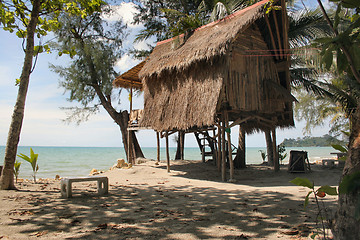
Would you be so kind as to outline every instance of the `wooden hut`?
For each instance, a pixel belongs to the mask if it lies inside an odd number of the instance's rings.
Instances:
[[[278,127],[294,126],[292,108],[292,103],[294,99],[290,92],[289,59],[289,47],[287,33],[287,15],[284,1],[281,1],[281,10],[272,10],[266,15],[266,8],[271,0],[264,0],[241,10],[223,19],[198,28],[187,38],[183,35],[163,41],[158,43],[138,74],[143,84],[144,98],[144,116],[140,122],[141,126],[152,128],[158,132],[166,132],[174,130],[187,130],[217,125],[222,132],[217,135],[222,137],[222,142],[225,142],[225,130],[239,124],[248,132],[259,130],[272,130]],[[223,155],[225,144],[221,146]],[[233,122],[230,126],[229,121]],[[222,155],[223,162],[225,157]]]

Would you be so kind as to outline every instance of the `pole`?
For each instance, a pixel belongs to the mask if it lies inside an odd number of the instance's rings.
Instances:
[[[167,171],[169,174],[170,170],[170,163],[169,148],[169,141],[168,136],[168,132],[167,130],[165,134],[166,138],[166,151],[167,167]]]

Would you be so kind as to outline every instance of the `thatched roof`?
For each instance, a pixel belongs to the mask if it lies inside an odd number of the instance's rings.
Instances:
[[[113,82],[113,85],[116,87],[129,88],[133,87],[131,88],[142,90],[142,84],[140,79],[138,75],[139,72],[143,67],[146,62],[146,60],[144,60],[126,72],[117,77]]]
[[[264,32],[259,23],[264,20],[265,12],[264,6],[271,0],[264,0],[249,7],[239,11],[221,20],[204,26],[194,31],[192,35],[186,39],[182,36],[159,42],[153,51],[148,60],[140,71],[139,76],[143,83],[144,97],[144,117],[140,122],[140,126],[152,128],[157,131],[171,130],[175,129],[180,130],[213,125],[223,111],[229,112],[229,120],[248,119],[243,124],[248,132],[276,127],[287,127],[293,124],[291,103],[293,99],[289,92],[289,87],[284,85],[283,80],[288,86],[288,79],[279,77],[279,72],[272,56],[257,56],[252,58],[246,50],[268,50],[272,48],[266,41],[267,36],[264,36]],[[269,80],[274,82],[264,83]],[[275,90],[282,87],[281,91]],[[280,12],[273,15],[281,14]]]
[[[149,77],[152,75],[159,75],[164,71],[168,71],[177,70],[182,71],[194,63],[204,60],[208,60],[226,53],[230,44],[238,33],[256,20],[264,15],[264,7],[270,0],[263,0],[251,6],[236,12],[223,19],[203,26],[195,30],[193,34],[186,40],[186,43],[177,48],[172,44],[182,40],[183,36],[181,36],[166,40],[158,43],[151,55],[148,61],[141,70],[139,74],[140,78]]]

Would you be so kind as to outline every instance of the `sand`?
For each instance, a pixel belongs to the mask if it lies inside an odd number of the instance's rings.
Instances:
[[[281,172],[275,173],[267,166],[252,165],[245,169],[235,171],[236,183],[221,183],[221,177],[215,166],[193,161],[173,161],[171,173],[167,173],[165,163],[156,166],[154,161],[147,161],[128,169],[115,169],[101,174],[109,178],[109,194],[105,196],[96,195],[96,183],[74,183],[73,199],[62,199],[60,193],[60,180],[43,180],[37,184],[25,181],[16,185],[20,191],[0,191],[0,239],[200,239],[305,239],[320,226],[315,223],[317,218],[314,198],[310,200],[309,205],[305,211],[303,205],[307,189],[293,185],[288,182],[296,177],[305,177],[315,182],[316,185],[337,185],[341,172],[339,168],[330,169],[312,165],[312,173],[300,174],[291,174],[286,171],[286,166],[282,166]],[[324,203],[330,214],[335,209],[337,197],[325,196]]]

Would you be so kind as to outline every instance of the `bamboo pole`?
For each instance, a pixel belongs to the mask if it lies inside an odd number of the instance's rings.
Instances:
[[[222,144],[221,137],[221,127],[220,122],[217,126],[218,130],[218,148],[217,157],[216,161],[217,159],[217,164],[218,170],[220,173],[221,169],[221,161],[222,157],[221,148]]]
[[[228,112],[226,112],[225,117],[225,128],[229,128],[228,129],[226,132],[227,137],[228,141],[228,147],[229,157],[230,173],[230,177],[229,182],[234,182],[234,165],[232,156],[232,152],[231,137],[229,125],[229,119]]]
[[[276,32],[278,40],[279,49],[280,57],[281,58],[283,57],[282,46],[282,44],[280,36],[280,32],[279,28],[276,14],[274,10],[272,10],[273,14],[274,21],[276,30]]]
[[[169,141],[168,136],[168,132],[167,130],[165,134],[166,140],[166,151],[167,167],[167,171],[169,174],[170,170],[170,163],[169,148]]]
[[[273,145],[274,163],[274,171],[276,172],[280,170],[279,160],[277,148],[276,137],[276,132],[275,128],[271,131],[272,135]]]
[[[158,165],[159,165],[160,159],[160,136],[159,132],[156,132],[157,142],[157,160],[155,164]]]
[[[226,155],[225,132],[225,122],[224,113],[222,116],[221,139],[222,145],[222,153],[222,163],[221,165],[222,181],[226,182]]]
[[[269,32],[271,40],[272,46],[273,44],[273,49],[275,50],[276,48],[275,40],[273,35],[271,27],[267,14],[265,14],[265,19]],[[275,51],[274,51],[276,59],[279,59],[279,56],[276,51]]]

